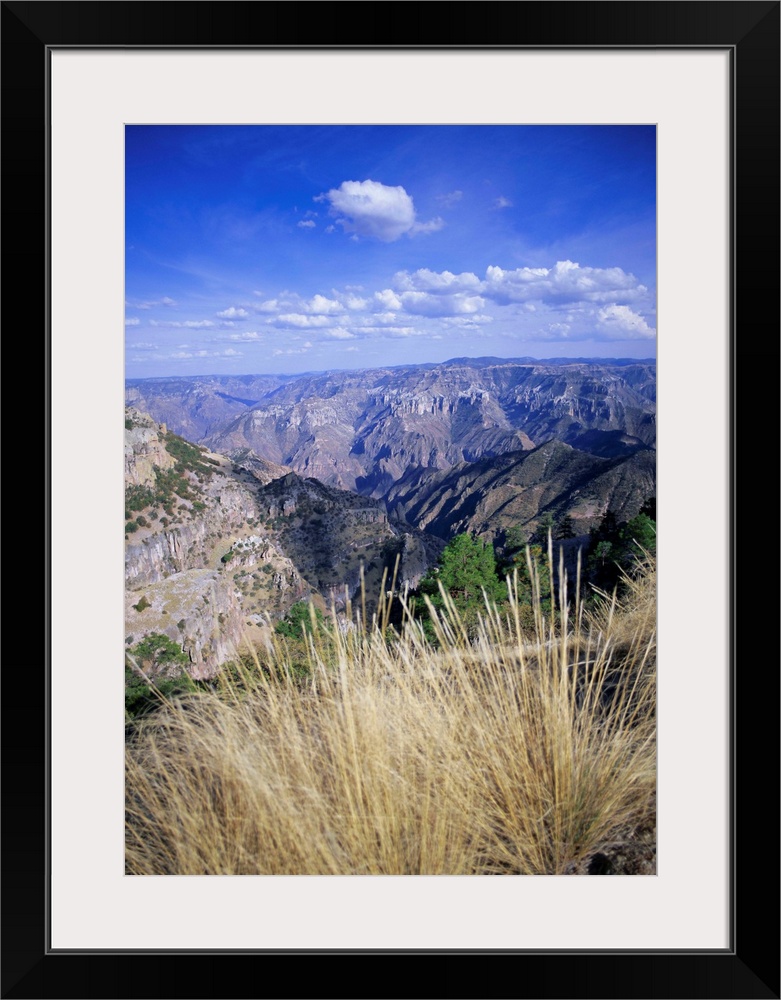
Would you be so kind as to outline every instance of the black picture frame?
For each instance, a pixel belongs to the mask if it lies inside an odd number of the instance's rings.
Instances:
[[[2,997],[413,996],[432,987],[417,979],[412,986],[406,964],[396,959],[421,955],[448,959],[436,968],[437,996],[467,997],[779,998],[778,700],[775,588],[757,582],[764,579],[769,537],[766,494],[750,495],[752,485],[766,487],[768,468],[756,470],[756,450],[770,426],[777,427],[779,370],[779,2],[373,4],[360,7],[332,3],[303,14],[298,4],[209,3],[2,3],[3,306],[5,336],[35,348],[32,401],[26,394],[24,411],[11,393],[6,421],[6,457],[19,447],[30,409],[42,422],[47,454],[33,459],[25,446],[25,466],[43,467],[38,511],[33,501],[21,513],[37,534],[48,523],[48,440],[53,417],[49,409],[46,53],[53,47],[234,45],[333,48],[343,42],[358,10],[362,46],[715,47],[731,50],[733,75],[732,331],[731,339],[731,704],[732,873],[731,946],[725,951],[303,951],[276,952],[52,952],[47,947],[48,646],[7,617],[4,670]],[[14,531],[4,552],[20,622],[42,595],[48,621],[48,542],[40,559],[33,559],[27,531]],[[334,978],[334,958],[385,958],[378,988],[365,975]],[[9,382],[31,367],[29,355],[11,350]],[[697,840],[708,831],[692,831],[692,841],[678,846],[697,864]],[[294,957],[294,964],[268,964],[269,957]],[[315,967],[299,960],[307,956],[326,959]]]

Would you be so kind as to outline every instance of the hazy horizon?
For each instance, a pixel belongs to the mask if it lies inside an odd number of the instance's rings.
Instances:
[[[283,375],[443,362],[460,356],[514,358],[650,358],[656,354],[656,135],[654,126],[257,126],[126,126],[126,378],[256,374]]]
[[[574,363],[637,363],[656,364],[656,357],[651,355],[645,357],[591,356],[576,355],[571,357],[564,355],[550,356],[545,358],[519,357],[501,357],[490,355],[459,355],[439,361],[425,361],[403,362],[385,365],[356,365],[352,367],[328,367],[320,369],[308,369],[296,372],[290,371],[264,371],[260,370],[223,372],[209,371],[178,372],[174,373],[168,372],[152,375],[136,376],[126,375],[125,382],[131,382],[155,379],[167,379],[186,378],[191,379],[277,377],[293,379],[332,373],[364,371],[401,368],[446,365],[462,358],[472,361],[493,360],[502,363],[533,361],[542,364],[557,364],[563,361]]]

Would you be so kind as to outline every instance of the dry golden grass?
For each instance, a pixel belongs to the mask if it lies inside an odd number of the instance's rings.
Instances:
[[[271,673],[257,669],[241,685],[172,702],[141,725],[127,746],[127,872],[134,874],[423,874],[559,874],[583,870],[589,858],[653,822],[655,795],[655,579],[650,565],[622,600],[591,618],[575,594],[554,631],[536,606],[536,635],[524,634],[515,600],[504,614],[488,607],[475,636],[468,637],[452,607],[437,621],[439,648],[433,651],[411,621],[389,645],[383,621],[366,630],[321,629],[309,642],[310,678],[305,682],[292,681],[282,646],[276,652]]]

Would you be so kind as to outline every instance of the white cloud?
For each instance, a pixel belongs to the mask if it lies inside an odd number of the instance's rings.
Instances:
[[[569,260],[557,262],[553,268],[521,268],[509,271],[496,266],[489,266],[486,271],[486,278],[480,289],[481,294],[501,304],[534,300],[559,300],[569,302],[626,302],[646,298],[649,290],[639,283],[634,276],[617,267],[604,269],[584,267]]]
[[[368,300],[354,295],[348,294],[343,297],[344,303],[348,309],[355,311],[360,311],[365,309],[368,304]]]
[[[390,186],[368,179],[363,181],[344,181],[340,186],[316,197],[315,201],[327,201],[330,205],[330,213],[346,233],[350,233],[357,237],[373,238],[383,242],[392,242],[404,235],[432,232],[442,228],[444,221],[438,218],[422,223],[417,220],[413,200],[402,186]]]
[[[313,314],[326,315],[344,311],[343,305],[337,301],[328,298],[317,293],[306,305],[307,311]]]
[[[337,340],[355,339],[356,335],[342,327],[336,327],[326,331],[327,336]]]
[[[255,307],[256,311],[261,312],[266,312],[270,313],[277,312],[283,305],[278,299],[271,299],[264,301]]]
[[[219,318],[230,320],[237,319],[244,319],[249,317],[249,312],[242,308],[237,308],[232,306],[224,310],[215,314]]]
[[[421,291],[436,293],[452,293],[462,290],[479,291],[481,284],[480,280],[474,273],[466,272],[456,275],[447,270],[442,272],[434,272],[426,268],[422,268],[412,273],[404,271],[395,273],[393,281],[396,287],[402,290]]]
[[[495,200],[493,204],[494,208],[498,209],[502,209],[506,208],[513,207],[513,202],[503,196],[498,196]]]
[[[399,311],[402,307],[401,302],[398,296],[389,288],[379,292],[375,292],[373,298],[377,306],[386,310]]]
[[[649,339],[655,337],[656,329],[649,327],[645,319],[627,306],[613,304],[600,309],[597,315],[600,322],[609,330],[615,333],[616,339]]]
[[[427,292],[409,291],[401,294],[401,300],[405,311],[410,314],[437,317],[476,313],[487,305],[485,300],[479,296],[470,296],[463,293],[458,293],[451,295],[433,295]]]
[[[140,319],[137,317],[129,317],[125,319],[125,327],[131,327],[140,325]]]
[[[300,228],[310,229],[316,227],[316,223],[311,219],[306,219],[298,222],[297,225]]]
[[[231,341],[246,342],[258,341],[262,338],[262,334],[255,331],[248,331],[240,333],[228,335]]]
[[[289,313],[279,315],[275,319],[267,321],[276,325],[301,328],[318,327],[328,326],[330,321],[327,316],[319,315],[306,315],[298,313]]]

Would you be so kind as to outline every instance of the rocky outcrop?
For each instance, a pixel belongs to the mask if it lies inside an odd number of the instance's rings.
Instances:
[[[125,408],[125,423],[124,470],[126,485],[152,486],[155,482],[155,467],[165,470],[174,467],[175,461],[165,448],[164,436],[166,432],[165,425],[158,425],[147,415],[133,408]]]
[[[133,589],[157,582],[175,573],[208,565],[212,562],[215,549],[222,547],[222,541],[243,528],[248,519],[253,520],[257,512],[251,494],[236,483],[219,477],[205,487],[203,493],[205,509],[193,515],[193,504],[180,500],[180,506],[186,507],[187,519],[178,524],[163,528],[159,527],[160,521],[154,521],[131,536],[125,549],[125,573],[126,585]]]
[[[188,673],[195,679],[214,677],[223,662],[237,659],[244,646],[245,618],[239,595],[231,579],[209,569],[190,569],[135,592],[125,591],[126,644],[130,647],[151,633],[162,633],[177,643],[189,657]]]

